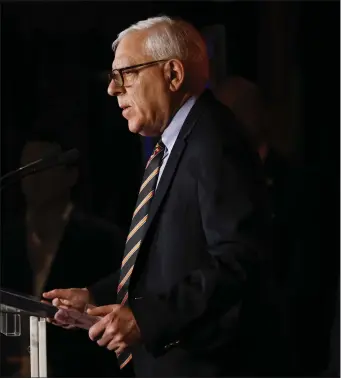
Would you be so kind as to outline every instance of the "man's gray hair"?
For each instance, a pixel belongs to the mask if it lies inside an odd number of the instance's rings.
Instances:
[[[186,60],[189,58],[197,58],[197,60],[205,59],[207,55],[205,43],[200,34],[191,24],[179,19],[173,19],[167,16],[159,16],[140,21],[119,33],[117,38],[112,45],[113,50],[115,51],[120,41],[129,33],[151,29],[158,26],[161,27],[149,34],[149,35],[145,42],[146,53],[149,54],[155,59],[177,58],[182,60]]]
[[[207,81],[209,74],[209,63],[205,41],[197,29],[189,23],[180,19],[176,19],[166,16],[159,16],[140,21],[119,33],[117,39],[113,42],[112,47],[114,52],[121,40],[128,34],[141,31],[150,31],[145,41],[145,52],[156,60],[176,58],[190,65],[190,70],[201,71],[201,75],[205,76]]]

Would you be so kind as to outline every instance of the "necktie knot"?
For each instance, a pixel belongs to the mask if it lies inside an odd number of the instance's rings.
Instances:
[[[161,139],[160,139],[155,146],[153,152],[148,161],[146,167],[147,168],[152,160],[157,156],[163,152],[165,148],[165,146]]]
[[[155,146],[152,156],[155,156],[156,155],[165,149],[165,146],[161,139],[160,139]]]
[[[165,146],[161,139],[157,142],[157,143],[155,147],[155,149],[159,149],[162,150],[166,147]]]

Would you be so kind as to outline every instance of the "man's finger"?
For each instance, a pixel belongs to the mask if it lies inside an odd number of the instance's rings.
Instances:
[[[107,319],[108,318],[104,317],[90,328],[89,331],[89,337],[92,341],[96,341],[100,338],[101,338],[103,334],[105,331],[107,323]]]
[[[112,342],[108,344],[107,349],[111,351],[114,350],[116,354],[116,356],[118,356],[124,351],[127,346],[125,343],[119,343],[112,341]]]
[[[66,310],[75,309],[70,306],[63,305],[62,303],[59,303],[58,308],[60,309],[64,309]]]
[[[96,308],[96,306],[91,304],[86,304],[84,311],[86,312],[90,309]]]
[[[42,303],[46,304],[51,305],[51,302],[45,300],[41,300],[41,304]],[[46,318],[46,321],[49,323],[53,323],[53,318]]]
[[[73,324],[75,319],[71,317],[70,318],[70,314],[62,309],[59,309],[57,313],[55,314],[54,318],[57,323],[62,324]]]
[[[70,307],[72,306],[72,302],[68,300],[64,299],[60,299],[62,298],[58,299],[60,303],[60,306],[63,306],[61,305],[65,306]]]
[[[112,335],[106,332],[108,331],[106,330],[105,329],[103,333],[98,335],[96,341],[99,346],[107,346],[110,342],[112,339]]]
[[[111,339],[111,340],[107,345],[107,349],[112,351],[113,350],[115,351],[116,355],[119,355],[124,349],[126,345],[125,344],[122,340],[121,338],[116,335],[115,337]]]
[[[58,298],[54,298],[52,301],[52,303],[55,307],[59,307],[61,304],[60,300]]]
[[[56,307],[66,309],[68,309],[73,306],[72,305],[69,301],[56,298],[54,300],[53,298],[52,305],[54,305]]]
[[[68,299],[72,296],[72,292],[68,289],[56,289],[46,292],[43,293],[42,296],[47,299],[56,299],[54,298]]]
[[[119,305],[113,304],[112,305],[98,306],[100,307],[89,308],[88,307],[87,312],[89,315],[98,316],[105,316],[111,312],[114,311],[120,307]]]
[[[113,349],[115,348],[110,348],[112,347],[108,345],[107,349],[113,351],[111,350],[115,350],[116,355],[119,356],[125,349],[125,347],[123,346],[119,346],[119,348]]]
[[[63,328],[69,330],[74,329],[78,329],[76,326],[72,325],[59,325]]]

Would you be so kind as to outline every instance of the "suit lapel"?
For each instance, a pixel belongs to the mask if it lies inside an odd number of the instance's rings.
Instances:
[[[203,99],[209,96],[210,92],[206,91],[196,102],[191,110],[184,123],[172,150],[162,175],[155,194],[151,204],[151,207],[149,211],[148,218],[145,228],[144,235],[145,236],[149,229],[169,188],[169,187],[176,172],[181,156],[187,145],[187,138],[198,119],[203,109],[202,104]]]
[[[161,178],[157,189],[151,204],[151,207],[148,216],[148,220],[145,229],[145,235],[157,212],[167,191],[169,187],[173,177],[176,171],[177,166],[181,156],[186,146],[186,141],[183,139],[178,139],[175,144],[173,148],[170,156]]]

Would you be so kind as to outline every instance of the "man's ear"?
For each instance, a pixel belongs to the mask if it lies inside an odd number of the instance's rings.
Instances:
[[[173,92],[175,92],[179,90],[183,83],[185,78],[185,72],[184,67],[181,61],[177,59],[171,59],[165,66],[165,75],[167,80],[169,84],[169,89]]]

